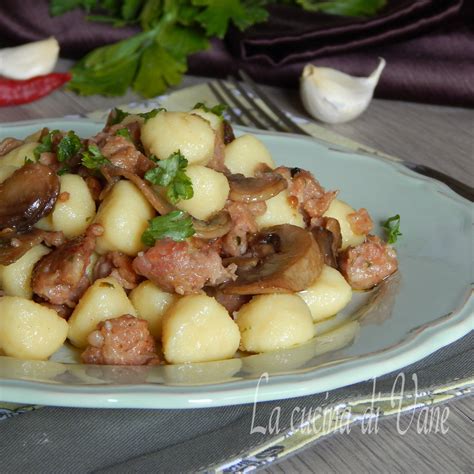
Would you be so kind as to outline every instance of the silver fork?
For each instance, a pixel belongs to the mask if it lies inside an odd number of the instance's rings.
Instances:
[[[227,112],[231,121],[239,125],[249,126],[259,129],[313,136],[285,114],[255,82],[248,74],[239,69],[238,73],[244,83],[244,85],[233,77],[228,75],[227,82],[218,79],[207,84],[219,102],[228,105]],[[427,166],[400,159],[399,162],[413,171],[425,176],[439,180],[448,186],[458,194],[474,202],[474,188],[442,172]],[[328,142],[323,142],[330,147],[335,146]]]

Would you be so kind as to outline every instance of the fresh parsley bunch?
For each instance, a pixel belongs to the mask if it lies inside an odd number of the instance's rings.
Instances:
[[[231,23],[241,30],[268,19],[267,5],[278,3],[295,4],[306,10],[353,16],[370,15],[375,13],[386,4],[385,0],[181,0],[50,0],[50,14],[55,16],[80,7],[90,14],[88,18],[95,21],[109,22],[118,27],[130,24],[139,24],[143,31],[127,39],[93,50],[72,68],[73,78],[68,87],[83,95],[100,94],[110,96],[123,95],[129,86],[145,97],[153,97],[162,93],[170,86],[178,84],[187,69],[187,59],[189,55],[207,49],[209,45],[209,39],[213,37],[223,38]]]

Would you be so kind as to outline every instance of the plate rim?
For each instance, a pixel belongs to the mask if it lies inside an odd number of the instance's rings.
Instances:
[[[337,363],[296,374],[272,375],[266,385],[257,391],[257,377],[239,381],[239,386],[224,384],[210,384],[202,386],[158,385],[153,383],[128,385],[115,384],[81,385],[54,384],[1,377],[0,400],[7,402],[47,405],[96,408],[204,408],[249,403],[262,401],[277,400],[319,393],[346,386],[399,370],[425,357],[468,334],[473,328],[474,302],[472,285],[467,288],[463,299],[455,310],[428,323],[418,331],[414,328],[398,343],[386,348]],[[367,159],[381,162],[408,177],[424,182],[433,187],[446,198],[454,199],[469,212],[470,201],[460,196],[443,183],[435,179],[421,175],[407,168],[396,158],[391,159],[361,150],[354,150],[336,145],[331,151],[359,155]],[[83,117],[54,117],[14,122],[0,123],[0,130],[48,123],[60,121],[65,124],[103,125],[98,121]],[[310,136],[259,130],[247,127],[233,126],[237,130],[261,135],[280,136],[316,143],[327,149],[327,145]],[[369,363],[370,375],[359,376],[351,369],[351,365],[362,362],[366,370]],[[436,341],[429,337],[432,332],[436,333]],[[343,386],[336,381],[344,377]],[[390,362],[390,370],[386,369],[388,358]],[[156,392],[156,387],[160,387],[160,393]],[[205,393],[202,388],[209,389]]]

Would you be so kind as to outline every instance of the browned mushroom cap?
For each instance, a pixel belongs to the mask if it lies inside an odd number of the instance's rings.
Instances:
[[[337,253],[334,253],[333,249],[333,245],[334,239],[333,234],[328,230],[323,227],[318,226],[311,229],[312,234],[319,246],[321,252],[323,256],[324,262],[327,265],[337,269]]]
[[[227,211],[222,211],[217,214],[207,221],[197,220],[199,219],[193,219],[193,225],[195,232],[195,237],[206,239],[211,239],[221,237],[229,232],[232,226],[232,221]]]
[[[14,149],[22,145],[24,142],[20,140],[10,137],[6,138],[0,142],[0,156],[4,156],[5,155]]]
[[[231,124],[227,120],[223,120],[223,136],[224,144],[226,145],[234,141],[235,137],[233,129]]]
[[[311,229],[312,234],[319,246],[323,256],[325,264],[334,268],[338,269],[337,256],[342,244],[342,237],[339,223],[336,219],[328,217],[323,217],[318,219],[316,224]]]
[[[341,248],[342,244],[342,237],[341,228],[338,220],[334,218],[330,217],[322,217],[323,227],[332,233],[333,237],[333,250],[334,254],[337,254]]]
[[[0,233],[0,265],[10,265],[18,260],[32,248],[40,243],[44,242],[49,246],[58,246],[64,243],[64,236],[62,232],[51,232],[45,231],[34,228],[25,233],[7,232]]]
[[[0,265],[9,265],[13,263],[23,256],[24,254],[34,246],[42,242],[44,231],[37,229],[33,229],[32,231],[25,234],[13,234],[7,237],[0,237]]]
[[[60,188],[60,184],[58,176],[48,167],[38,163],[33,164],[28,164],[17,170],[0,185],[0,229],[10,228],[15,230],[20,231],[30,228],[40,219],[51,211],[58,197]]]
[[[321,273],[323,265],[323,257],[317,244],[309,231],[290,224],[284,224],[265,229],[259,236],[260,240],[266,239],[278,242],[275,253],[267,254],[256,267],[237,270],[238,278],[233,282],[228,283],[221,288],[224,293],[246,295],[257,294],[297,292],[307,288]]]
[[[287,188],[288,184],[284,177],[277,173],[269,172],[260,174],[258,177],[246,177],[241,174],[232,174],[227,176],[230,188],[229,198],[234,201],[249,203],[263,201],[267,200],[276,195]]]

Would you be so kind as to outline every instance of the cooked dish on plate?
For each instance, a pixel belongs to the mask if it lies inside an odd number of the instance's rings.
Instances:
[[[310,172],[299,168],[277,167],[265,145],[250,133],[235,137],[231,125],[222,117],[220,108],[198,104],[189,112],[170,112],[160,108],[143,114],[131,114],[114,108],[101,132],[90,138],[78,137],[74,131],[43,129],[22,141],[11,137],[0,142],[0,349],[5,355],[21,359],[47,359],[67,341],[79,349],[84,364],[128,365],[171,364],[214,361],[232,358],[239,352],[261,353],[294,347],[315,337],[314,323],[338,314],[349,302],[353,291],[373,288],[397,270],[397,256],[392,246],[371,233],[373,224],[367,209],[355,209],[337,198],[338,190],[326,190]],[[398,235],[398,217],[388,220],[389,243]]]

